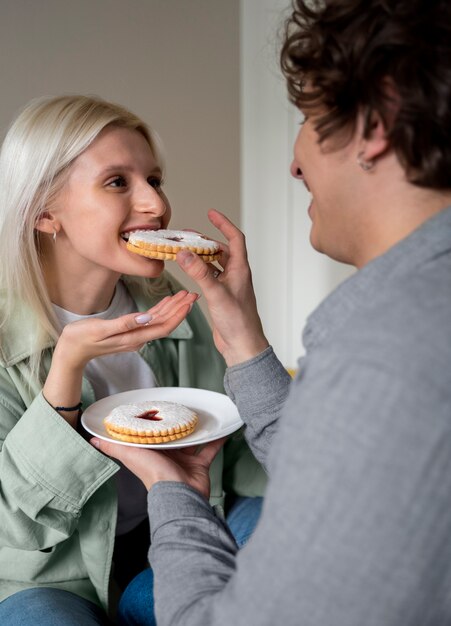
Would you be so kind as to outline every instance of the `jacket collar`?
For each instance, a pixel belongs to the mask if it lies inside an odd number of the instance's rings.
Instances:
[[[25,359],[30,357],[32,353],[54,347],[55,343],[50,337],[39,339],[40,330],[34,313],[28,306],[22,303],[17,305],[14,313],[0,333],[0,365],[4,367],[10,367]],[[175,293],[181,288],[165,271],[161,278],[157,280],[158,290],[154,293],[149,294],[145,288],[148,279],[130,279],[126,277],[122,278],[137,306],[138,311],[145,311],[158,303],[164,297]],[[184,340],[191,339],[194,335],[189,323],[186,319],[167,337],[171,339]]]

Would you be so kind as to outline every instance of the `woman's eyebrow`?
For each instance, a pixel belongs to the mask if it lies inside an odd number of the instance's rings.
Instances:
[[[107,174],[120,171],[127,172],[133,171],[135,168],[129,165],[119,163],[110,165],[104,168],[99,172],[99,176],[107,175]],[[155,166],[151,171],[151,173],[160,174],[163,172],[159,166]]]
[[[115,164],[109,165],[101,170],[99,173],[99,175],[107,174],[114,171],[132,171],[133,167],[124,164],[118,163],[119,164]]]

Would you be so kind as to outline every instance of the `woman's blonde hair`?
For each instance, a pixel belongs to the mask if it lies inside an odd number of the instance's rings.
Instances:
[[[126,109],[97,97],[77,95],[39,98],[30,102],[22,111],[11,125],[3,143],[0,156],[0,286],[1,294],[0,329],[6,324],[17,306],[26,306],[36,317],[39,330],[36,346],[30,346],[32,371],[35,375],[39,369],[42,347],[50,338],[57,339],[59,331],[42,273],[39,252],[39,238],[35,229],[37,221],[65,181],[68,170],[73,162],[96,138],[106,126],[113,125],[137,130],[145,137],[159,165],[163,168],[159,139],[141,119]]]

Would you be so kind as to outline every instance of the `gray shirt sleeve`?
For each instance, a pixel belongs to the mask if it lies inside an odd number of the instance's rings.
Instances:
[[[245,436],[251,450],[260,463],[267,469],[267,459],[273,437],[277,431],[279,418],[285,401],[288,395],[291,378],[274,353],[272,347],[268,347],[265,351],[253,359],[228,369],[225,376],[224,385],[226,392],[236,405],[241,416],[246,425]]]
[[[414,369],[402,374],[391,365],[357,354],[321,350],[305,361],[303,371],[293,384],[269,453],[270,478],[261,520],[250,541],[239,553],[224,524],[200,495],[181,483],[157,483],[149,493],[149,510],[152,532],[150,560],[155,573],[155,598],[159,626],[247,626],[252,623],[261,626],[443,626],[451,622],[451,540],[451,446],[449,393],[442,387],[413,375]],[[268,457],[267,445],[261,444],[259,449]],[[244,416],[257,421],[257,413]],[[271,386],[271,380],[262,380],[260,384]]]

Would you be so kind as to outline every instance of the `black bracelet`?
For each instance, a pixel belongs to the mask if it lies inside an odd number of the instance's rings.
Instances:
[[[81,402],[76,405],[71,407],[65,407],[61,406],[53,407],[55,411],[63,411],[70,412],[80,410],[82,406],[82,402]]]

